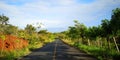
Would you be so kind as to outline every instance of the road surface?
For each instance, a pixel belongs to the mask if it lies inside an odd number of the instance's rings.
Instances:
[[[23,57],[17,60],[98,60],[96,58],[86,53],[76,49],[62,42],[61,40],[57,39],[55,41],[46,45],[45,46],[34,51],[28,55]]]

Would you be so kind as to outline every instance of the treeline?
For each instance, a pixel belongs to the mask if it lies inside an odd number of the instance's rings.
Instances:
[[[46,44],[53,41],[54,39],[54,35],[50,32],[49,32],[46,30],[39,30],[41,27],[42,26],[38,23],[36,23],[36,26],[38,27],[36,27],[31,24],[27,24],[25,28],[23,29],[18,28],[18,27],[11,24],[9,24],[9,17],[6,16],[2,14],[1,16],[0,14],[0,44],[1,42],[0,47],[0,60],[2,59],[3,60],[13,60],[15,58],[28,54],[31,50],[41,47]],[[24,44],[24,40],[28,42],[27,43],[26,45],[28,46],[21,48],[17,48],[16,50],[16,47],[21,46],[22,46],[21,42],[22,43]],[[10,51],[8,50],[11,49],[12,46],[14,46],[14,50]],[[20,41],[23,40],[22,42]]]
[[[112,10],[112,15],[110,20],[106,19],[105,19],[101,21],[101,25],[97,26],[90,27],[86,27],[83,23],[80,23],[76,20],[74,20],[75,24],[74,26],[70,26],[68,30],[60,33],[57,35],[61,38],[63,38],[63,40],[69,44],[70,44],[79,48],[85,51],[94,55],[100,59],[103,60],[114,59],[118,59],[116,58],[120,57],[120,50],[119,52],[120,46],[120,8],[115,8],[117,9]]]

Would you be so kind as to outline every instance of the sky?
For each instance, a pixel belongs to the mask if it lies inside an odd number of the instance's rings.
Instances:
[[[78,20],[79,22],[84,24],[88,27],[95,26],[97,26],[101,24],[101,20],[106,19],[111,19],[112,11],[112,10],[116,8],[120,8],[120,0],[0,0],[0,14],[4,14],[4,15],[9,17],[10,20],[9,21],[10,24],[17,26],[20,28],[22,28],[26,27],[27,24],[32,24],[36,27],[37,27],[36,23],[40,23],[41,25],[41,29],[46,29],[51,32],[60,32],[68,29],[69,26],[73,26],[74,24],[73,20]]]

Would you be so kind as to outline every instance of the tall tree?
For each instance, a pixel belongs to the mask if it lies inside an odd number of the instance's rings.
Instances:
[[[69,27],[69,31],[67,35],[72,39],[78,39],[80,36],[78,32],[80,31],[76,31],[78,30],[74,27]]]
[[[2,24],[6,25],[8,22],[9,18],[7,16],[1,15],[0,16],[0,24]]]
[[[70,26],[68,32],[68,34],[67,34],[70,38],[80,42],[82,42],[83,39],[86,35],[87,28],[84,24],[80,23],[76,20],[74,20],[75,25],[74,26]]]
[[[10,25],[7,25],[9,20],[10,19],[6,16],[2,15],[0,15],[0,33],[5,33],[7,31],[5,30],[9,30],[6,28]]]
[[[117,34],[117,33],[120,29],[120,8],[116,8],[115,10],[114,8],[112,15],[110,23],[112,30],[113,34]]]
[[[87,29],[87,27],[82,23],[80,23],[76,20],[74,20],[75,24],[75,26],[81,38],[84,38],[85,37],[85,33]]]
[[[101,24],[103,32],[102,31],[103,37],[107,37],[108,35],[112,33],[110,25],[110,21],[106,19],[104,19],[103,21],[102,19],[102,24]]]
[[[116,8],[115,10],[114,8],[112,15],[110,23],[111,28],[113,37],[116,47],[119,53],[119,50],[120,46],[119,45],[119,49],[117,43],[119,43],[120,45],[120,39],[119,41],[120,37],[119,34],[120,36],[120,8]],[[117,39],[116,40],[116,38],[117,38]],[[117,42],[116,43],[116,41],[117,41]]]

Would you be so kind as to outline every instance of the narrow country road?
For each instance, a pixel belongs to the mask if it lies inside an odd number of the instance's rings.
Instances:
[[[69,46],[69,45],[64,44],[61,40],[57,39],[53,42],[48,44],[41,48],[34,51],[28,55],[23,57],[20,59],[17,60],[98,60],[92,56],[85,53],[74,48]]]

